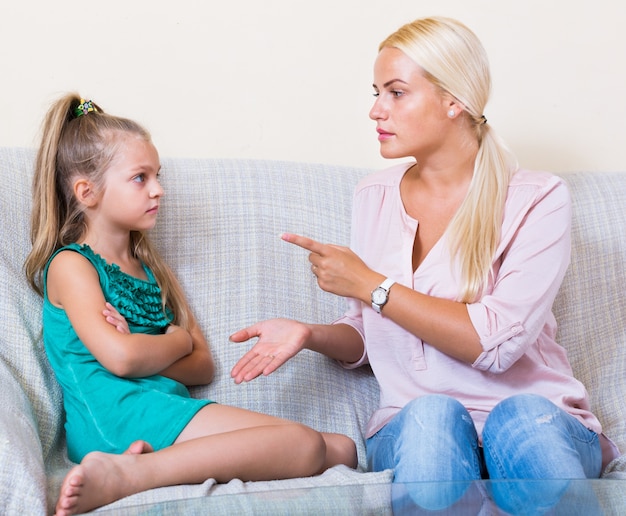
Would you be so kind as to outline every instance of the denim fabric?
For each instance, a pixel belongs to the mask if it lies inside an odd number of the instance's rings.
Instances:
[[[480,447],[477,433],[469,412],[457,401],[445,395],[430,395],[416,399],[409,403],[384,427],[367,441],[368,467],[374,471],[394,469],[394,484],[404,484],[403,490],[395,486],[396,493],[402,492],[405,506],[407,497],[419,507],[435,510],[451,506],[463,497],[473,481],[483,478],[497,479],[561,479],[594,478],[599,476],[601,467],[601,451],[597,434],[541,396],[522,394],[504,400],[492,410],[483,430],[483,447]],[[568,487],[567,480],[561,482],[490,482],[491,496],[500,507],[513,513],[522,513],[531,506],[539,513],[542,506],[553,506]],[[532,486],[531,493],[521,488],[524,484]],[[457,481],[438,485],[432,482]]]

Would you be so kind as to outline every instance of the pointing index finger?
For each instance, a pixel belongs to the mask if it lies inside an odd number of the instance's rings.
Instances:
[[[315,240],[299,235],[287,233],[281,234],[281,239],[285,241],[296,245],[311,252],[321,255],[325,247],[325,245]]]

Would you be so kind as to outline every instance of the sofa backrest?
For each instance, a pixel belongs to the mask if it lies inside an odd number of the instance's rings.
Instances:
[[[0,333],[0,359],[18,381],[32,406],[32,414],[24,415],[33,418],[41,439],[43,460],[47,461],[62,450],[62,395],[45,355],[41,338],[41,300],[28,285],[23,270],[23,264],[31,246],[29,237],[31,196],[31,184],[34,153],[30,149],[0,148],[0,271],[0,310],[3,329]]]
[[[323,431],[347,433],[357,441],[361,463],[365,465],[363,435],[368,418],[378,404],[378,385],[369,371],[346,371],[332,361],[313,352],[303,352],[269,377],[236,386],[230,377],[230,369],[252,344],[233,344],[227,338],[235,331],[265,318],[286,317],[311,322],[329,322],[339,317],[345,309],[344,301],[319,289],[310,270],[307,251],[282,241],[279,236],[281,232],[296,232],[327,242],[348,245],[352,192],[357,182],[368,171],[346,167],[272,161],[163,159],[162,181],[166,194],[160,219],[151,236],[180,279],[216,357],[217,374],[213,384],[191,390],[195,395],[299,421]]]
[[[573,202],[572,237],[572,260],[553,309],[559,325],[558,340],[566,349],[576,377],[584,383],[590,394],[592,408],[602,423],[604,432],[615,441],[622,453],[626,452],[626,297],[624,293],[626,285],[626,172],[573,172],[561,175],[568,183]]]

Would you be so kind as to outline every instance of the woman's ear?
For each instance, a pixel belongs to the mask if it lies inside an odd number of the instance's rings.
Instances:
[[[73,187],[74,194],[78,202],[83,205],[87,207],[93,207],[97,201],[97,197],[92,183],[86,179],[82,178],[75,181]]]
[[[458,99],[447,93],[443,97],[443,103],[446,113],[449,118],[455,118],[461,114],[465,110],[465,106]]]

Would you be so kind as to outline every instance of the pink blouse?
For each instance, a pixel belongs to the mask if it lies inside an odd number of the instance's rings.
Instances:
[[[498,402],[515,394],[534,393],[545,397],[578,419],[587,427],[601,434],[601,425],[590,409],[586,389],[573,375],[564,349],[555,342],[556,322],[551,308],[568,266],[570,257],[571,202],[566,185],[559,177],[546,173],[518,170],[511,179],[505,206],[500,243],[493,264],[491,278],[479,301],[467,305],[469,316],[479,336],[483,351],[473,364],[464,363],[441,352],[399,326],[366,304],[350,298],[347,312],[336,322],[351,325],[360,333],[366,346],[361,360],[343,367],[353,368],[369,362],[380,385],[380,405],[369,421],[365,437],[370,437],[388,422],[406,403],[420,396],[436,393],[449,395],[463,404],[471,415],[480,436],[488,413]],[[373,174],[361,181],[355,191],[353,210],[351,248],[370,268],[393,279],[398,283],[432,296],[454,300],[459,293],[460,277],[450,255],[445,233],[414,272],[412,268],[413,243],[419,222],[408,215],[403,205],[399,189],[402,176],[413,163],[404,163]],[[604,438],[605,464],[619,452]]]

